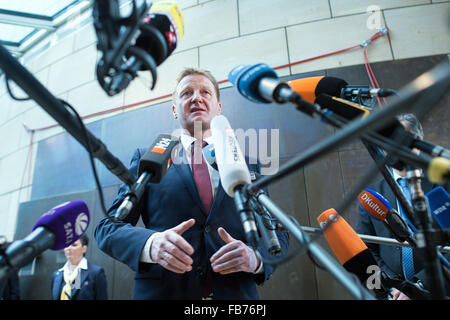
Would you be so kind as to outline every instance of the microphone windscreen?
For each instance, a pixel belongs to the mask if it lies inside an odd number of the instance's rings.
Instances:
[[[213,118],[211,122],[211,126],[212,138],[214,146],[216,161],[222,185],[225,191],[230,197],[234,197],[234,191],[237,186],[251,183],[251,177],[246,162],[234,133],[226,117],[222,115],[220,115]]]
[[[288,81],[287,83],[291,88],[294,91],[300,95],[302,99],[307,101],[311,103],[315,102],[317,96],[324,93],[333,96],[340,96],[341,90],[348,84],[345,80],[333,77],[319,76],[310,77]]]
[[[258,103],[270,103],[272,102],[262,97],[259,91],[259,84],[262,78],[273,78],[277,79],[278,77],[275,71],[266,64],[260,63],[261,64],[249,65],[239,65],[234,68],[229,72],[228,79],[239,92],[242,95],[249,100]]]
[[[320,214],[317,219],[321,227],[325,224],[331,223],[324,232],[324,235],[332,250],[336,256],[339,262],[343,265],[351,259],[363,251],[368,249],[366,245],[349,224],[337,213],[335,209],[329,209]]]
[[[184,19],[180,8],[176,1],[159,1],[151,6],[149,11],[143,19],[141,29],[141,34],[137,39],[135,45],[145,50],[153,56],[157,65],[161,64],[176,48],[179,42],[183,38],[184,32]]]
[[[348,85],[348,83],[344,80],[339,78],[328,76],[326,76],[318,82],[316,90],[316,96],[317,96],[323,93],[326,94],[337,97],[341,97],[341,92],[344,87]]]
[[[69,201],[53,208],[41,216],[41,217],[34,225],[32,229],[33,231],[39,227],[45,227],[52,233],[55,235],[55,243],[51,250],[60,250],[70,245],[79,239],[84,234],[88,227],[90,220],[89,210],[85,202],[81,201]]]
[[[316,91],[319,82],[325,78],[325,76],[317,76],[315,77],[311,77],[299,79],[292,80],[287,82],[291,89],[300,95],[302,99],[312,103],[314,103],[316,96]]]
[[[140,159],[138,167],[138,175],[140,176],[143,172],[147,172],[152,174],[152,176],[148,182],[155,183],[159,183],[163,177],[167,170],[169,161],[171,159],[172,151],[179,142],[177,138],[169,134],[160,134],[155,140],[149,149]]]
[[[438,186],[426,194],[429,204],[431,213],[438,223],[442,229],[450,229],[450,197],[448,192],[442,187]]]
[[[358,196],[358,203],[361,208],[365,212],[371,217],[381,221],[385,220],[388,214],[392,207],[388,201],[382,195],[375,191],[370,189],[364,189]]]

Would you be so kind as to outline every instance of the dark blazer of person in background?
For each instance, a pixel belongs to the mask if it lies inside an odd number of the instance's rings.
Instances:
[[[17,273],[13,273],[8,279],[4,287],[2,296],[0,300],[19,300],[21,299],[20,292],[20,287],[19,278]]]

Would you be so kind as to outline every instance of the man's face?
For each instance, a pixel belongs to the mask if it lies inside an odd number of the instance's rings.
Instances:
[[[213,84],[208,78],[202,75],[195,74],[184,77],[177,86],[173,111],[179,119],[182,128],[187,129],[192,135],[194,131],[194,122],[201,122],[202,126],[202,130],[206,130],[210,129],[210,121],[216,116],[220,114],[221,109],[221,105],[219,101]]]

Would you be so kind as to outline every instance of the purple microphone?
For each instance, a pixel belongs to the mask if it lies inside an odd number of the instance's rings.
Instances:
[[[59,250],[69,246],[76,241],[83,235],[87,228],[90,220],[88,206],[82,201],[71,201],[59,205],[51,209],[41,216],[41,217],[34,225],[32,229],[33,231],[40,227],[45,228],[52,233],[55,237],[54,245],[50,249],[55,250]]]
[[[62,249],[70,245],[79,239],[86,232],[90,220],[89,211],[87,205],[82,201],[70,201],[62,204],[51,209],[47,212],[34,224],[32,232],[24,239],[15,241],[7,247],[3,255],[0,255],[0,289],[2,280],[7,278],[13,271],[16,271],[32,262],[34,258],[47,249],[58,250]]]

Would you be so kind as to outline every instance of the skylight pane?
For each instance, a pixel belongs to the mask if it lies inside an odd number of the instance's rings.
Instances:
[[[5,41],[18,42],[19,42],[31,32],[35,29],[30,27],[25,27],[7,24],[0,23],[0,39]]]
[[[75,1],[73,0],[0,0],[0,9],[23,12],[33,14],[48,16],[52,17],[60,11],[64,9]]]

